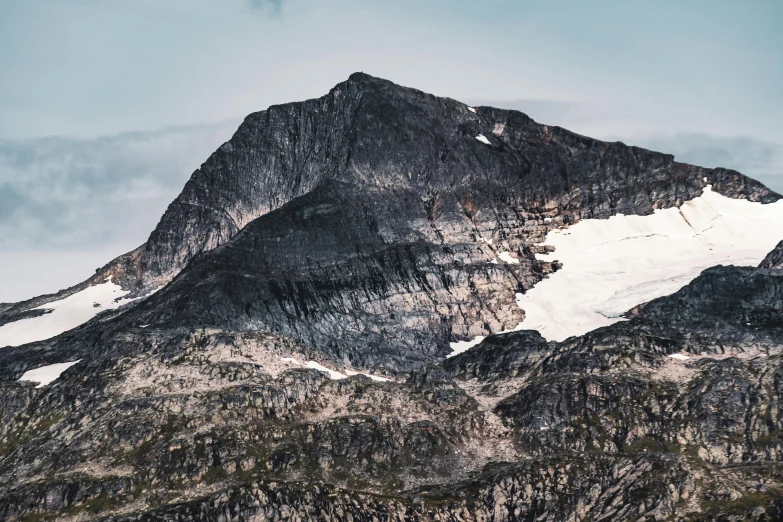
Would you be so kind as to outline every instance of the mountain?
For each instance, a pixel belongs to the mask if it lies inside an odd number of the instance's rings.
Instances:
[[[277,106],[254,114],[195,172],[144,245],[100,268],[90,280],[57,294],[0,307],[0,412],[0,516],[6,519],[121,520],[472,520],[551,520],[776,519],[783,507],[778,374],[783,333],[783,273],[780,269],[783,203],[779,195],[737,172],[682,164],[669,155],[592,139],[539,123],[516,111],[467,106],[357,72],[320,99]]]
[[[776,268],[780,269],[783,268],[783,240],[776,247],[776,248],[768,254],[759,266],[763,268]]]

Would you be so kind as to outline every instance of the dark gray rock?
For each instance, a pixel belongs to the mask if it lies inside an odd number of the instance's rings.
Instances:
[[[760,264],[759,267],[762,268],[783,269],[783,241],[781,241],[765,258]]]

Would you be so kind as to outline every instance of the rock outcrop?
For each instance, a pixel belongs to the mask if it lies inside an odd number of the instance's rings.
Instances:
[[[774,250],[769,253],[764,260],[760,263],[759,267],[764,268],[783,269],[783,241],[781,241]]]

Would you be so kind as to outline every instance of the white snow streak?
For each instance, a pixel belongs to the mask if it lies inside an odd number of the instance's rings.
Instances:
[[[482,134],[480,134],[474,138],[478,139],[477,140],[488,145],[491,145],[490,141]]]
[[[511,256],[511,254],[507,251],[502,251],[502,252],[498,254],[498,258],[506,263],[511,264],[519,264],[519,260]]]
[[[65,298],[45,304],[33,309],[53,309],[52,312],[36,317],[16,321],[0,326],[0,347],[21,345],[50,338],[72,329],[88,321],[100,312],[106,310],[115,309],[136,299],[123,299],[129,292],[122,289],[119,285],[112,283],[110,277],[106,282],[88,287],[83,290]]]
[[[360,375],[364,375],[375,381],[382,382],[386,382],[390,381],[390,379],[373,375],[365,373],[357,372],[350,370],[346,369],[345,371],[348,376]]]
[[[364,375],[375,381],[384,382],[388,381],[391,379],[345,369],[346,374],[344,374],[328,368],[314,361],[308,361],[304,364],[294,358],[287,358],[281,358],[282,361],[295,364],[296,365],[318,370],[327,373],[331,379],[335,380],[344,379],[350,376],[357,375]]]
[[[768,205],[729,198],[713,192],[708,185],[704,190],[703,195],[685,203],[679,208],[660,210],[649,216],[616,216],[603,220],[584,220],[566,229],[549,231],[545,243],[555,247],[555,253],[537,254],[538,259],[563,262],[563,268],[537,284],[525,294],[517,294],[517,302],[527,316],[517,329],[536,329],[547,339],[560,341],[621,320],[620,315],[636,305],[676,292],[709,267],[721,264],[756,266],[783,237],[783,200]]]
[[[71,362],[59,363],[45,366],[25,372],[19,380],[40,383],[35,387],[39,388],[48,384],[55,380],[66,370],[72,366],[80,362],[80,360]]]
[[[671,354],[667,356],[671,358],[678,360],[686,360],[690,359],[690,357],[684,354],[678,353],[674,353],[676,354]]]
[[[447,359],[448,358],[455,356],[466,351],[474,346],[479,345],[485,338],[485,336],[478,336],[468,341],[463,341],[451,342],[450,346],[453,350],[451,354],[447,355]]]
[[[468,107],[468,110],[473,111],[471,112],[475,113],[477,112],[475,108],[473,107]]]
[[[314,361],[307,361],[305,364],[306,367],[328,373],[330,378],[334,380],[343,379],[347,377],[346,375],[336,371],[330,369]]]

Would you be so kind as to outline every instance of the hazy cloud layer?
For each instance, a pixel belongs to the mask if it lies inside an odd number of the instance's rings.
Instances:
[[[76,283],[111,258],[144,243],[168,205],[180,191],[194,170],[222,143],[230,137],[239,122],[220,123],[168,129],[145,133],[130,133],[88,140],[49,138],[0,142],[0,301],[12,301],[55,290]],[[49,274],[40,274],[40,266],[48,266]],[[31,280],[20,286],[17,281]]]
[[[90,140],[78,140],[58,137],[15,141],[0,141],[0,251],[36,248],[64,248],[111,243],[139,244],[144,241],[169,203],[176,195],[193,172],[235,129],[236,123],[217,124],[167,129],[149,133],[130,133]]]

